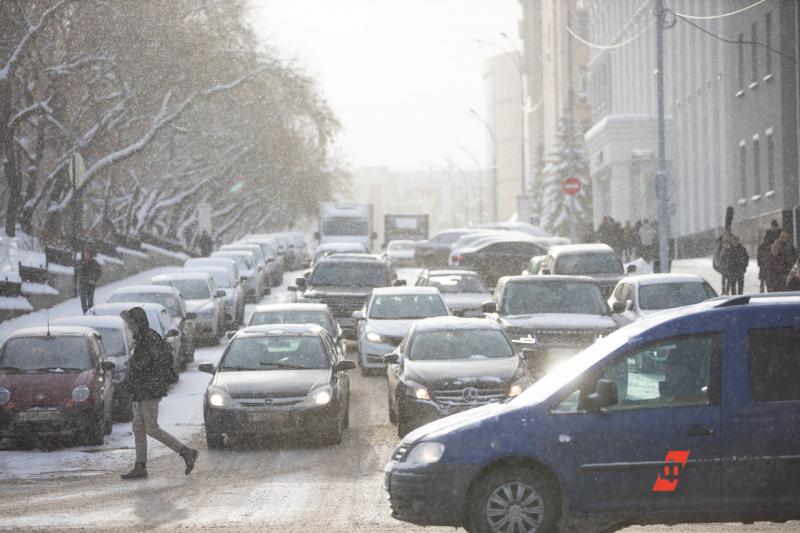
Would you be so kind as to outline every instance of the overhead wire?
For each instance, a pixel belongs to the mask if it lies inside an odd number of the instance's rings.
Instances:
[[[590,42],[579,36],[569,27],[566,28],[569,34],[574,38],[583,44],[591,48],[603,50],[610,50],[620,48],[634,41],[648,30],[655,20],[652,20],[642,28],[639,32],[627,39],[618,43],[603,45]]]
[[[712,20],[719,19],[739,14],[759,5],[765,2],[767,0],[759,0],[754,3],[742,8],[730,12],[717,15],[707,15],[703,16],[699,15],[693,15],[671,11],[677,16],[685,19],[702,20]]]

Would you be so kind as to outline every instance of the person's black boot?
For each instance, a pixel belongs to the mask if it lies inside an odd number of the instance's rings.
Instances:
[[[121,475],[121,479],[125,480],[138,479],[143,479],[149,477],[146,468],[146,464],[143,462],[136,462],[134,468],[130,472]]]
[[[184,460],[186,465],[185,475],[189,475],[193,469],[199,454],[198,450],[186,447],[184,447],[179,453]]]

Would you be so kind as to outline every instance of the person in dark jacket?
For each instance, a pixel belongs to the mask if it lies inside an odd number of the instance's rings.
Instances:
[[[734,235],[730,240],[730,247],[724,253],[722,260],[723,267],[727,277],[730,294],[735,295],[742,294],[743,290],[744,278],[749,262],[749,256],[745,248],[741,243],[739,237]]]
[[[760,292],[766,292],[766,261],[769,254],[771,245],[777,240],[778,236],[769,230],[767,230],[762,241],[757,248],[757,263],[759,270]]]
[[[204,230],[198,238],[197,243],[200,250],[200,254],[204,257],[210,256],[213,250],[213,242],[211,237],[208,232]]]
[[[158,426],[158,409],[161,398],[167,395],[170,384],[176,380],[170,351],[160,335],[149,327],[146,314],[141,307],[134,307],[120,314],[132,331],[134,338],[133,352],[128,362],[127,387],[133,401],[133,420],[132,427],[135,441],[136,461],[133,470],[122,475],[122,479],[139,479],[147,477],[147,436],[152,437],[176,452],[184,459],[186,476],[191,472],[198,456],[198,451],[187,446]]]
[[[94,295],[97,283],[102,272],[101,265],[97,262],[91,249],[87,248],[81,253],[81,258],[77,263],[75,269],[75,274],[77,278],[77,284],[82,310],[84,314],[94,305]]]
[[[770,248],[770,252],[767,257],[765,263],[766,272],[765,276],[765,280],[768,292],[779,292],[785,290],[785,282],[787,274],[786,265],[786,261],[781,248],[779,241],[774,241]]]

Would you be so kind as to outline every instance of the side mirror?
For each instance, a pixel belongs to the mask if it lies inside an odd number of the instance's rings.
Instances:
[[[112,371],[115,367],[115,363],[111,361],[102,361],[100,365],[101,369],[106,372],[108,372]]]
[[[389,364],[398,364],[399,360],[399,354],[395,352],[394,352],[387,354],[383,355],[383,359],[384,363]]]
[[[637,270],[637,266],[632,264],[630,265],[628,265],[626,269],[626,274],[631,274],[636,272]]]
[[[584,405],[585,409],[589,411],[598,411],[605,407],[618,404],[618,393],[616,383],[610,380],[601,379],[596,382],[595,391],[587,396]]]
[[[221,289],[218,289],[215,293],[215,297],[220,298],[224,298],[226,295],[225,291]]]
[[[488,314],[491,313],[496,313],[497,311],[497,306],[495,302],[491,301],[487,302],[486,302],[481,305],[481,311]]]
[[[298,290],[302,290],[306,288],[306,278],[304,277],[297,277],[295,281],[295,285],[297,289]]]
[[[197,319],[197,314],[193,312],[187,312],[185,316],[185,319],[193,320]]]
[[[549,361],[546,350],[539,346],[535,346],[531,348],[523,348],[521,356],[526,362],[531,376],[535,379],[539,379],[547,373]]]
[[[407,285],[407,281],[403,279],[396,279],[393,284],[393,286],[405,286]]]
[[[629,300],[626,301],[624,305],[625,306],[625,310],[633,310],[635,307],[633,301],[629,299]]]
[[[350,360],[344,360],[337,363],[334,368],[335,372],[352,370],[356,368],[355,362]]]
[[[166,332],[166,337],[169,338],[175,337],[180,335],[180,331],[174,328],[171,329]]]
[[[229,340],[230,339],[239,331],[237,330],[230,330],[226,332],[226,336]]]
[[[464,317],[465,311],[462,309],[458,309],[460,310],[456,310],[452,311],[452,315],[458,317]]]
[[[543,275],[550,275],[551,273],[550,269],[540,269],[540,274]]]
[[[352,341],[356,341],[357,339],[357,333],[355,330],[349,329],[345,329],[347,330],[343,330],[341,337],[345,340]]]
[[[215,374],[216,370],[215,366],[212,363],[208,362],[203,362],[205,363],[201,363],[198,367],[198,371],[211,374]]]
[[[619,314],[625,312],[626,308],[626,304],[618,301],[613,303],[612,308],[612,313],[617,314]]]
[[[359,311],[354,311],[352,314],[352,318],[356,319],[357,320],[364,320],[365,318],[365,314],[363,310],[357,310]]]

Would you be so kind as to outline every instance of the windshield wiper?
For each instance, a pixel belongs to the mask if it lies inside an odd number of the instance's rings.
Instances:
[[[19,373],[23,372],[24,370],[20,368],[16,367],[8,366],[1,366],[0,368],[0,372]]]
[[[259,364],[262,366],[271,366],[282,369],[290,369],[305,370],[309,370],[310,368],[302,366],[288,364],[282,363],[265,363],[263,362]]]
[[[250,367],[234,366],[227,366],[220,368],[219,371],[251,371],[256,369]]]
[[[66,367],[56,366],[58,367],[43,367],[32,369],[26,370],[29,372],[51,372],[55,371],[70,372],[78,371],[79,372],[85,370],[80,368]]]

